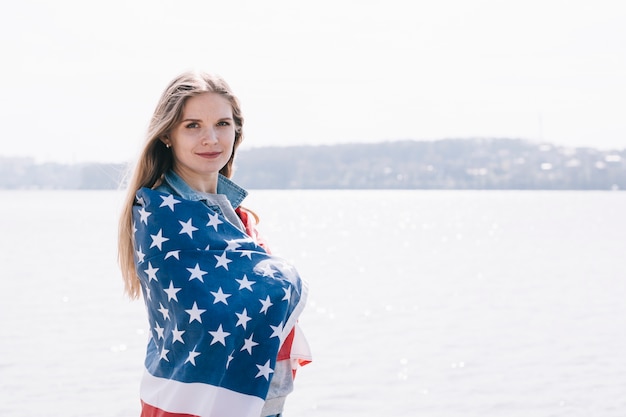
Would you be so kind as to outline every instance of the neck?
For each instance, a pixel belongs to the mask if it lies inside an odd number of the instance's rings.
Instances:
[[[193,189],[200,192],[213,194],[217,193],[218,172],[203,175],[199,175],[194,173],[185,172],[185,170],[174,168],[174,172],[189,185]]]

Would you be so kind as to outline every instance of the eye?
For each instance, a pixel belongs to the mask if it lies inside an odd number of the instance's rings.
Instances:
[[[196,122],[191,122],[187,124],[186,123],[185,127],[190,129],[194,129],[199,127],[199,124]]]
[[[226,121],[221,121],[216,124],[219,126],[230,126],[230,122]]]

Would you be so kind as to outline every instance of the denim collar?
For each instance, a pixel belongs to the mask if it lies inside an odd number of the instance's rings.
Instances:
[[[182,198],[193,201],[198,201],[207,199],[202,194],[192,188],[179,176],[172,170],[169,170],[164,177],[164,182],[177,194]],[[217,194],[222,194],[226,196],[233,208],[238,208],[248,194],[246,190],[239,186],[231,180],[221,174],[218,174]]]

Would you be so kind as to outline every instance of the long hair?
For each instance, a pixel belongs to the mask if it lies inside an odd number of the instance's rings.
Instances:
[[[221,77],[207,73],[190,71],[180,75],[173,80],[162,94],[151,119],[143,148],[133,170],[127,185],[127,192],[120,217],[118,235],[118,259],[125,285],[125,291],[132,300],[140,296],[140,283],[135,268],[134,255],[132,215],[132,208],[134,204],[136,191],[143,187],[153,188],[161,183],[163,176],[173,165],[173,156],[171,150],[166,147],[162,140],[181,119],[186,101],[190,98],[208,92],[220,94],[230,102],[232,109],[235,128],[235,137],[233,151],[226,165],[220,170],[220,174],[230,178],[233,172],[233,164],[236,151],[243,138],[243,118],[239,102],[229,86]]]

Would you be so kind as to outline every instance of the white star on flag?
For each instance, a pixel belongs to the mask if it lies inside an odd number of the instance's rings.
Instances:
[[[143,222],[146,226],[148,223],[148,217],[152,214],[144,209],[144,207],[141,207],[139,211],[140,217],[141,222]]]
[[[161,197],[163,201],[159,207],[163,207],[165,206],[169,207],[173,212],[174,210],[174,205],[180,203],[180,201],[175,199],[173,195],[171,194],[167,196],[166,197],[162,196]]]
[[[273,331],[272,336],[271,334],[270,338],[274,337],[278,337],[279,338],[279,340],[283,330],[283,326],[282,321],[278,326],[274,326],[270,325]]]
[[[169,362],[169,359],[167,357],[167,353],[170,351],[164,348],[166,347],[163,347],[160,355],[160,359],[163,359]]]
[[[241,246],[237,241],[236,239],[231,239],[233,240],[226,240],[227,246],[225,249],[225,251],[233,251],[240,247]]]
[[[253,334],[251,334],[249,338],[244,340],[244,345],[240,351],[247,350],[249,354],[252,354],[252,348],[259,344],[252,340],[253,336]]]
[[[139,263],[144,262],[145,256],[145,255],[142,251],[141,247],[140,246],[138,251],[136,251],[136,252]]]
[[[157,310],[160,311],[163,316],[164,321],[169,319],[169,310],[165,308],[162,304],[161,302],[160,304],[160,308]]]
[[[194,268],[186,268],[191,274],[189,280],[190,281],[194,279],[197,279],[201,282],[205,282],[203,280],[203,275],[207,274],[207,272],[200,269],[198,262]]]
[[[172,333],[173,339],[172,344],[178,341],[184,344],[185,343],[183,339],[182,340],[182,335],[186,332],[183,330],[178,330],[177,323],[172,331]]]
[[[173,250],[175,251],[171,251],[167,252],[167,253],[164,259],[169,259],[167,258],[173,257],[178,260],[179,260],[179,258],[180,250]]]
[[[187,359],[184,363],[190,362],[193,366],[196,366],[195,362],[195,358],[201,354],[200,352],[196,352],[196,348],[195,346],[193,350],[189,352],[189,355]]]
[[[266,360],[268,361],[263,365],[256,365],[259,370],[258,375],[257,373],[256,378],[262,376],[266,378],[269,382],[269,378],[270,374],[274,372],[271,368],[270,365],[270,360]]]
[[[227,298],[231,296],[231,294],[227,294],[223,293],[222,289],[220,286],[217,292],[210,291],[212,292],[210,292],[215,298],[213,304],[217,304],[218,302],[222,302],[223,304],[228,305]]]
[[[208,226],[213,226],[215,231],[219,230],[218,229],[218,225],[223,223],[218,217],[220,216],[216,213],[214,214],[208,214],[209,218],[209,222],[205,225]]]
[[[144,270],[148,276],[149,280],[149,282],[152,280],[158,281],[157,277],[156,276],[156,272],[160,269],[158,268],[153,268],[153,265],[152,267],[151,262],[149,262],[149,266],[148,269]]]
[[[168,301],[174,300],[178,302],[177,296],[177,292],[181,291],[181,288],[174,288],[173,283],[173,281],[170,281],[170,284],[168,288],[163,290],[167,293],[168,297]]]
[[[158,339],[164,339],[164,328],[160,327],[161,326],[157,323],[156,322],[155,332],[156,330]]]
[[[253,320],[248,316],[247,311],[245,307],[242,312],[243,313],[234,313],[237,315],[238,319],[236,326],[237,326],[241,325],[245,331],[247,324],[248,321]]]
[[[188,310],[184,310],[190,315],[189,323],[191,323],[195,320],[196,320],[201,323],[202,323],[201,316],[201,314],[205,312],[207,310],[203,309],[199,309],[196,302],[193,303],[192,309]]]
[[[217,263],[215,267],[216,269],[221,266],[228,270],[228,264],[232,261],[227,258],[226,253],[227,252],[223,252],[221,256],[214,255],[217,261]]]
[[[225,338],[231,334],[228,332],[224,332],[222,328],[222,327],[221,323],[216,331],[211,331],[207,332],[213,336],[213,339],[210,345],[212,345],[216,343],[222,343],[225,347]]]
[[[260,311],[260,313],[267,313],[268,310],[273,304],[270,299],[269,295],[268,295],[265,300],[263,300],[259,299],[263,306]]]
[[[241,280],[237,279],[234,280],[239,283],[239,290],[241,290],[244,288],[248,289],[248,290],[252,291],[252,285],[256,282],[254,281],[249,281],[247,277],[248,276],[244,274],[243,278]]]
[[[151,248],[156,246],[160,250],[162,250],[162,243],[168,241],[169,239],[170,238],[163,237],[162,234],[162,229],[160,229],[157,234],[158,235],[150,235],[152,239],[152,243],[150,247]]]
[[[187,222],[183,222],[179,220],[179,222],[182,227],[181,232],[180,230],[179,234],[187,233],[189,237],[193,239],[193,232],[198,230],[199,229],[192,225],[192,219],[190,218]]]

